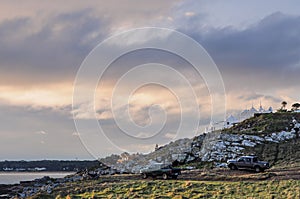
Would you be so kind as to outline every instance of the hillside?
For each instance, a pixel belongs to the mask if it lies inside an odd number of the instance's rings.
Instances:
[[[250,118],[228,129],[224,129],[219,132],[214,132],[206,135],[200,146],[197,141],[197,136],[194,140],[194,145],[198,144],[199,148],[192,147],[194,155],[198,157],[197,161],[220,163],[225,162],[229,159],[242,155],[251,154],[256,154],[261,159],[267,160],[273,165],[289,162],[300,162],[300,141],[299,137],[300,117],[300,113],[274,113],[272,114],[264,114]]]
[[[228,160],[246,154],[256,154],[260,158],[269,161],[272,165],[296,162],[300,162],[300,141],[299,137],[300,117],[300,113],[288,113],[275,113],[258,115],[248,119],[230,128],[206,134],[202,134],[191,139],[181,139],[161,147],[159,150],[144,155],[138,154],[131,155],[126,153],[119,156],[115,155],[101,159],[100,161],[119,170],[136,173],[142,168],[154,162],[163,162],[172,163],[176,162],[182,165],[186,164],[198,166],[208,163],[213,166],[220,166]]]
[[[258,115],[245,120],[237,125],[232,127],[231,128],[222,130],[222,132],[234,134],[238,134],[259,135],[267,135],[276,132],[286,131],[290,130],[293,126],[291,124],[293,120],[300,121],[300,114],[298,113],[293,113],[287,112],[283,113],[277,112],[276,113],[264,114],[256,114]]]
[[[256,147],[248,148],[244,152],[249,154],[251,153],[256,154],[262,159],[270,162],[271,165],[276,166],[289,164],[300,163],[300,140],[299,138],[297,139],[292,139],[281,142],[275,143],[277,142],[257,145]]]
[[[139,173],[140,169],[154,162],[164,162],[171,163],[175,160],[185,161],[189,160],[186,154],[188,152],[191,150],[191,146],[192,140],[187,138],[183,139],[177,140],[159,148],[159,149],[148,154],[135,154],[123,153],[120,155],[112,155],[105,158],[100,159],[99,161],[109,166],[122,172],[126,172]]]

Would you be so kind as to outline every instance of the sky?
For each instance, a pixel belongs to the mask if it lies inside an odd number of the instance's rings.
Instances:
[[[258,107],[260,103],[266,108],[278,109],[284,99],[289,105],[300,101],[299,87],[300,61],[300,2],[295,0],[281,1],[243,1],[231,0],[227,1],[215,0],[210,1],[194,0],[154,1],[137,0],[85,1],[73,0],[63,2],[27,0],[29,1],[1,0],[0,10],[0,160],[67,159],[92,159],[124,151],[145,153],[153,150],[156,144],[162,145],[179,138],[196,136],[209,124],[213,107],[219,118],[237,113],[252,106]],[[76,85],[82,66],[92,58],[100,44],[134,29],[138,30],[146,27],[155,27],[165,31],[172,30],[187,36],[202,47],[219,71],[225,91],[225,100],[221,100],[224,93],[213,92],[209,85],[218,81],[218,76],[206,78],[198,74],[190,63],[171,52],[154,49],[143,49],[122,55],[111,64],[99,81],[99,85],[94,89],[95,103],[81,103],[74,105],[74,92],[80,87],[80,99],[92,88]],[[114,50],[119,50],[135,44],[129,42],[147,43],[160,32],[147,31],[141,38],[138,34],[129,36],[132,40],[124,39],[112,47],[104,49],[104,53],[96,56],[104,57]],[[184,52],[193,53],[193,49],[171,40],[173,34],[159,35]],[[165,85],[153,84],[135,84],[146,80],[150,82],[152,77],[156,81],[168,80]],[[131,70],[137,66],[149,63],[160,63],[160,69],[156,70],[155,64],[143,66],[145,71]],[[122,131],[122,121],[135,123]],[[91,132],[94,119],[103,131],[96,129]],[[226,107],[226,113],[219,111],[222,104]],[[197,129],[190,129],[194,122],[198,122]],[[124,121],[128,110],[131,119]],[[197,112],[201,115],[201,120],[195,120]],[[86,82],[92,77],[93,73],[85,77]],[[115,112],[110,111],[112,103],[115,107]],[[176,132],[181,126],[183,131]],[[133,75],[125,77],[131,71]],[[219,101],[212,100],[213,95]],[[124,82],[119,83],[124,76]],[[191,93],[189,85],[193,88]]]

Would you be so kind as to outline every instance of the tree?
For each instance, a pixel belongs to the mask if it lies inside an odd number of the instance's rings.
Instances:
[[[281,110],[286,110],[287,101],[286,103],[286,101],[282,101],[281,106],[282,104]]]
[[[156,151],[159,149],[158,144],[156,144],[155,148],[155,152]]]
[[[292,106],[292,110],[298,110],[300,107],[300,103],[294,103]]]

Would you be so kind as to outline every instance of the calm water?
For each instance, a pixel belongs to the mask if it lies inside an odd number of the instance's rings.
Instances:
[[[39,178],[43,178],[41,177],[48,176],[54,178],[61,178],[74,173],[70,172],[0,172],[0,184],[13,184],[21,182],[19,181],[24,181],[33,180]]]

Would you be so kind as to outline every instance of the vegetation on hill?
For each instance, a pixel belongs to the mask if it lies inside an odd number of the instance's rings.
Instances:
[[[274,113],[266,114],[261,114],[247,119],[240,123],[235,126],[231,127],[232,128],[222,130],[222,132],[224,132],[234,134],[238,134],[259,135],[267,135],[276,132],[290,130],[291,124],[293,118],[300,122],[300,113],[286,112],[278,112]]]

